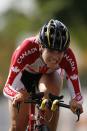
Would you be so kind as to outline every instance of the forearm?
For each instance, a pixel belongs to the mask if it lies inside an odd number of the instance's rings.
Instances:
[[[71,99],[75,99],[77,102],[82,104],[83,102],[82,94],[81,89],[79,78],[78,78],[77,82],[76,80],[74,81],[75,80],[71,81],[72,80],[68,78],[67,81],[67,87],[68,87],[71,98]],[[75,85],[74,87],[73,82],[77,84]],[[76,85],[76,89],[75,87]]]
[[[16,95],[20,93],[23,94],[23,97],[26,98],[30,95],[29,94],[26,90],[27,89],[22,89],[18,91],[13,89],[10,85],[6,85],[3,90],[3,92],[4,96],[5,96],[11,100],[13,100],[13,99]]]

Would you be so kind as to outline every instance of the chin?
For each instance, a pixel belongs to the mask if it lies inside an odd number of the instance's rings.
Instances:
[[[47,66],[52,69],[56,69],[58,67],[56,66]]]

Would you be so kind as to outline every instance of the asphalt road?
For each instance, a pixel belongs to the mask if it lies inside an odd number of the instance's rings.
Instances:
[[[70,110],[63,108],[61,108],[60,116],[58,126],[57,131],[87,131],[87,90],[85,90],[83,91],[84,95],[84,101],[83,105],[84,109],[84,113],[82,114],[79,122],[77,123],[76,124],[76,119],[77,119],[76,115],[73,114]],[[8,106],[8,102],[6,98],[2,97],[0,97],[0,131],[8,131],[9,126],[10,122],[9,118],[10,116]],[[68,95],[64,95],[66,96],[64,100],[67,104],[69,100],[69,96]]]
[[[78,117],[69,110],[64,108],[61,108],[60,117],[58,125],[58,127],[57,131],[87,131],[87,89],[84,89],[83,91],[83,95],[84,99],[83,106],[84,111],[81,115],[80,117],[80,121],[78,122],[76,122],[77,118]],[[66,96],[65,99],[66,104],[69,100],[68,101],[69,97],[68,95],[64,95]]]
[[[7,99],[3,97],[0,97],[0,131],[8,131],[9,125],[10,124],[9,117],[10,113],[9,115],[8,103]]]

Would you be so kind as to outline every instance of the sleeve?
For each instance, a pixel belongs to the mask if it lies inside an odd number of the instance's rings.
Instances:
[[[71,99],[77,99],[75,100],[79,103],[82,103],[83,100],[81,91],[81,87],[80,80],[78,75],[78,71],[77,62],[74,54],[72,50],[69,48],[65,54],[64,56],[64,60],[63,60],[62,64],[64,64],[64,67],[63,67],[65,70],[66,74],[67,84],[71,97]]]
[[[3,90],[3,94],[7,97],[11,99],[13,98],[11,97],[14,97],[18,92],[12,88],[12,84],[14,80],[18,75],[20,73],[22,73],[22,71],[27,64],[29,64],[33,63],[38,53],[37,52],[38,48],[37,50],[37,47],[30,43],[32,42],[28,40],[25,40],[15,51],[12,56],[11,62],[10,66],[9,73],[6,83]]]
[[[10,66],[9,71],[8,77],[3,90],[3,94],[7,97],[11,99],[13,98],[11,97],[14,97],[17,93],[17,91],[12,88],[12,84],[14,80],[19,73],[22,69],[23,68],[22,64],[18,63],[17,61],[19,57],[19,53],[20,54],[18,51],[20,50],[17,50],[13,53]]]

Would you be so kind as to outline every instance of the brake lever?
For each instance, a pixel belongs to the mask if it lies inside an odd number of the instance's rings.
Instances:
[[[80,116],[81,112],[80,113],[80,109],[79,107],[76,111],[76,114],[78,118],[77,118],[76,122],[78,122],[80,120]]]
[[[17,102],[17,103],[16,107],[18,112],[19,114],[20,106],[20,102]]]

